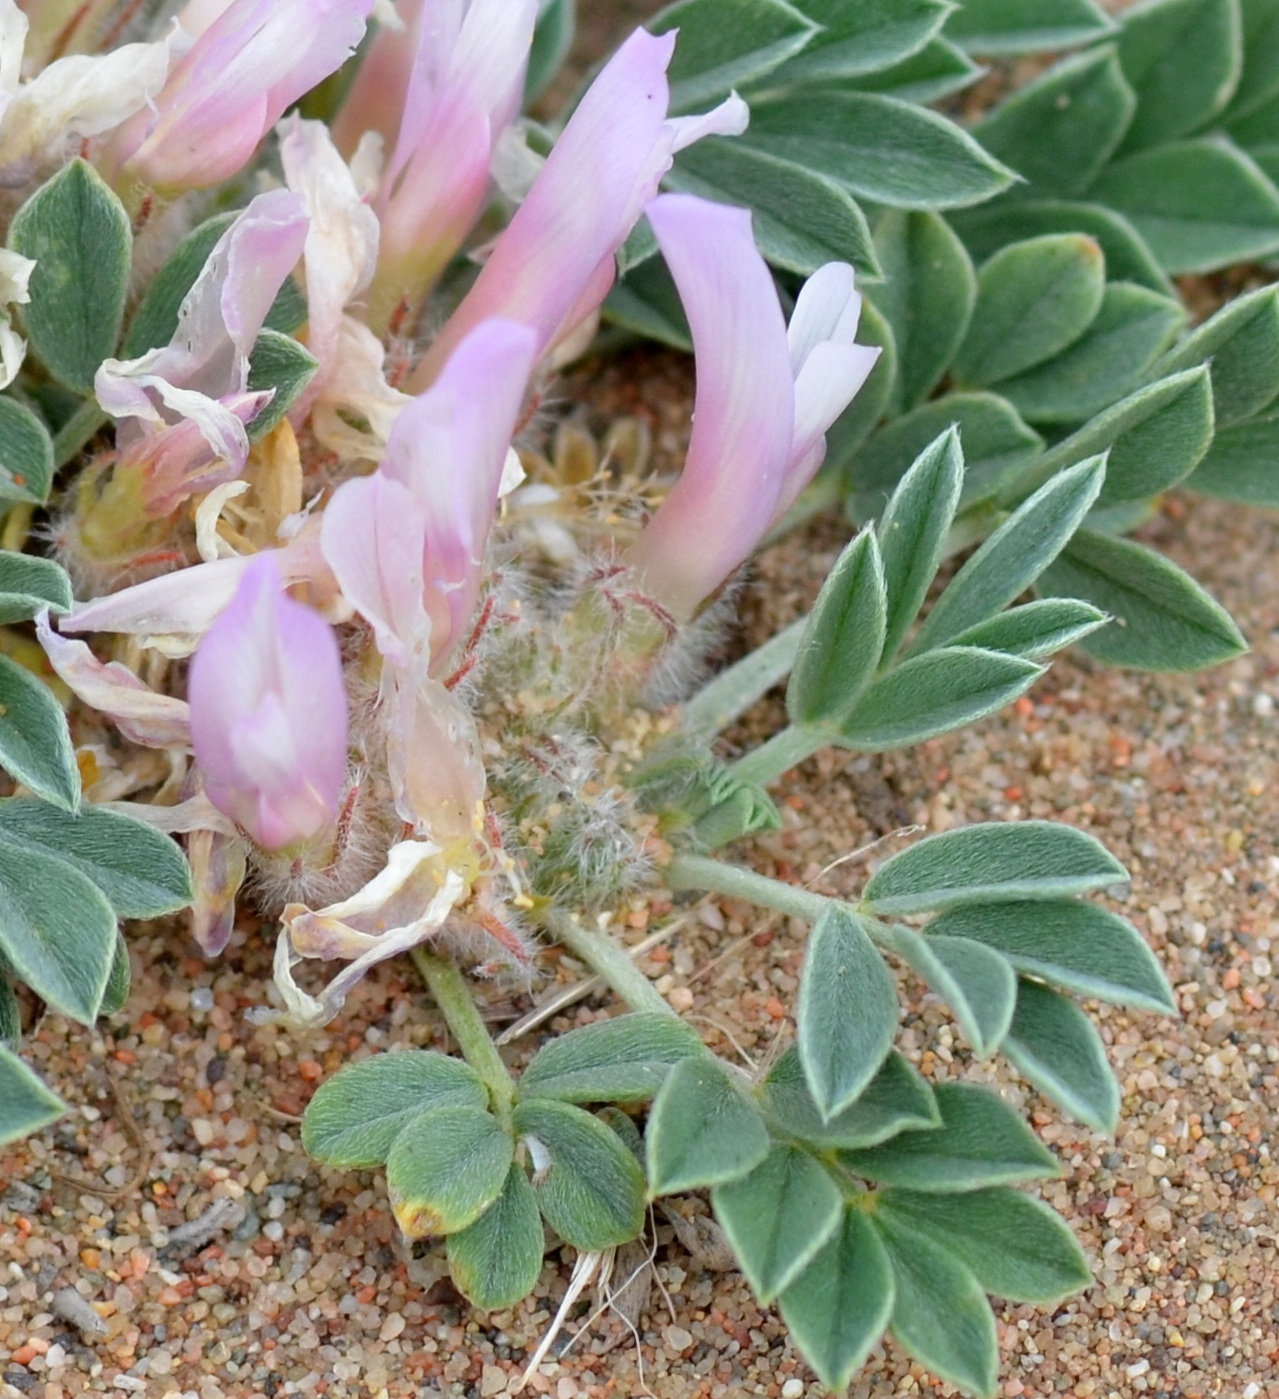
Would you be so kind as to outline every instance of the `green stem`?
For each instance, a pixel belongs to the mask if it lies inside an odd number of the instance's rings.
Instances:
[[[672,891],[695,891],[715,893],[749,902],[810,921],[815,921],[830,904],[838,901],[712,858],[683,852],[676,854],[664,870],[665,882]]]
[[[676,854],[664,870],[665,883],[673,892],[692,891],[723,894],[814,923],[831,904],[847,904],[847,901],[816,893],[709,857],[682,852]],[[893,945],[892,931],[889,927],[858,909],[861,922],[872,939],[880,946],[891,950]]]
[[[83,402],[56,434],[53,442],[55,469],[62,467],[74,458],[108,420],[108,416],[99,406],[95,399],[89,398]]]
[[[752,750],[730,767],[731,776],[742,782],[766,786],[806,759],[831,743],[828,732],[791,725],[756,749]]]
[[[514,1081],[480,1015],[463,976],[452,960],[419,946],[412,949],[411,955],[423,979],[445,1018],[448,1027],[466,1060],[484,1082],[489,1091],[495,1113],[501,1119],[508,1117],[515,1095]]]
[[[677,1014],[635,964],[624,948],[609,936],[589,930],[566,914],[549,909],[542,917],[542,922],[553,937],[589,966],[592,971],[603,979],[634,1011],[672,1015]]]
[[[699,741],[709,741],[748,709],[770,689],[786,677],[793,665],[808,618],[802,617],[717,676],[684,705],[682,713],[682,729],[686,735]]]

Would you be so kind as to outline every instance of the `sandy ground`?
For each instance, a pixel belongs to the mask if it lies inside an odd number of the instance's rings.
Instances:
[[[759,868],[838,893],[856,890],[866,869],[852,861],[821,877],[828,863],[899,826],[1054,816],[1096,833],[1130,866],[1134,882],[1123,911],[1147,933],[1175,984],[1183,1016],[1174,1022],[1103,1009],[1099,1017],[1125,1089],[1123,1124],[1113,1143],[1070,1124],[1007,1073],[997,1080],[1060,1156],[1066,1175],[1043,1193],[1072,1219],[1096,1268],[1095,1286],[1050,1314],[1027,1306],[1000,1310],[1004,1395],[1108,1399],[1140,1395],[1279,1399],[1274,1137],[1279,1031],[1271,984],[1276,920],[1279,654],[1279,525],[1271,519],[1200,502],[1165,517],[1155,529],[1162,546],[1197,569],[1242,622],[1255,653],[1205,677],[1142,677],[1064,661],[1014,710],[971,731],[884,759],[823,754],[796,773],[782,796],[788,827],[745,852]],[[416,1259],[398,1245],[377,1175],[321,1171],[300,1150],[296,1118],[317,1082],[346,1059],[399,1043],[442,1044],[440,1027],[406,966],[379,969],[324,1033],[297,1034],[245,1023],[269,973],[268,938],[249,921],[220,962],[204,964],[176,926],[132,930],[136,990],[127,1010],[95,1035],[48,1015],[30,1038],[33,1064],[80,1108],[60,1125],[0,1154],[0,1394],[48,1399],[90,1393],[172,1396],[490,1396],[510,1392],[564,1292],[572,1258],[550,1254],[535,1295],[509,1314],[471,1314],[428,1254]],[[591,1325],[570,1351],[544,1364],[531,1390],[555,1395],[798,1396],[820,1392],[772,1310],[757,1307],[737,1273],[715,1270],[714,1250],[689,1251],[660,1216],[636,1341],[616,1318]],[[725,900],[683,909],[680,928],[642,964],[720,1052],[764,1059],[787,1033],[805,928]],[[823,525],[765,557],[746,625],[772,627],[810,596],[840,542],[837,529]],[[981,1078],[934,1000],[907,981],[903,1047],[935,1078]],[[929,1380],[889,1345],[852,1386],[857,1399],[954,1392]],[[667,916],[662,899],[623,911],[627,938],[639,940]],[[609,1011],[610,1002],[588,1000],[553,1022],[561,1030]],[[550,954],[538,995],[577,974],[567,959]],[[522,997],[496,996],[492,1014],[509,1019],[527,1007]],[[74,1298],[92,1303],[103,1330],[80,1329]],[[768,700],[751,724],[765,730],[781,712]]]

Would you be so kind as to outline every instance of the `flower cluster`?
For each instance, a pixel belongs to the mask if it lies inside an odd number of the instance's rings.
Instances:
[[[184,839],[196,882],[195,933],[210,954],[226,944],[244,881],[283,919],[275,970],[287,1011],[305,1021],[327,1020],[370,965],[443,932],[470,933],[503,960],[528,960],[522,916],[549,898],[536,861],[603,841],[607,865],[642,860],[643,826],[601,774],[599,728],[606,714],[641,702],[702,612],[818,470],[827,429],[864,382],[878,352],[854,343],[860,303],[847,265],[822,267],[799,293],[789,325],[743,210],[657,189],[676,152],[693,141],[741,132],[749,112],[735,95],[701,117],[671,116],[667,72],[677,35],[634,34],[594,79],[544,162],[528,148],[517,120],[538,0],[407,0],[395,10],[368,0],[189,0],[166,31],[111,48],[113,6],[0,3],[0,159],[7,186],[33,183],[70,156],[84,155],[134,216],[137,262],[158,265],[196,220],[211,185],[244,193],[183,298],[168,342],[100,363],[92,386],[115,439],[89,461],[54,527],[61,554],[88,596],[38,634],[57,675],[131,741],[167,755],[170,776],[146,792],[124,778],[98,787]],[[556,369],[590,341],[623,242],[647,216],[688,312],[698,372],[694,433],[683,472],[649,519],[634,502],[546,529],[554,487],[526,483],[517,443]],[[295,280],[305,292],[304,342],[315,370],[281,415],[252,373],[253,352]],[[491,206],[513,211],[463,296],[440,296],[440,279]],[[373,24],[360,66],[327,123],[284,112],[347,61]],[[344,960],[348,966],[316,996],[294,979],[302,959]],[[578,813],[562,828],[522,811],[539,794]],[[1,292],[21,304],[30,263],[5,263]],[[0,348],[11,379],[23,347],[6,323]],[[78,636],[114,633],[105,662]]]

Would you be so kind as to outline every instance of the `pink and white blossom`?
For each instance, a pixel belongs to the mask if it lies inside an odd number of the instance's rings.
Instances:
[[[380,33],[344,107],[348,120],[359,124],[362,105],[370,103],[369,122],[384,123],[386,97],[399,87],[408,43],[416,40],[390,154],[374,204],[382,224],[382,253],[371,306],[374,325],[384,324],[401,298],[417,303],[473,226],[488,192],[493,149],[500,136],[517,115],[537,10],[537,0],[454,0],[414,7],[410,34]]]
[[[748,557],[816,472],[824,456],[826,430],[863,384],[880,351],[853,343],[860,306],[849,267],[832,263],[819,270],[800,293],[788,332],[771,275],[754,242],[748,211],[672,193],[653,200],[647,212],[688,314],[696,354],[697,386],[692,435],[683,474],[625,558],[643,577],[645,591],[679,618],[687,619]]]
[[[202,12],[197,23],[206,25],[173,70],[148,109],[139,111],[115,136],[113,157],[128,175],[165,190],[192,189],[219,183],[236,174],[252,157],[263,137],[296,100],[338,69],[354,50],[363,34],[373,0],[234,0],[211,20]]]
[[[746,127],[746,104],[734,95],[705,116],[668,119],[669,87],[665,73],[675,46],[675,33],[654,37],[641,30],[634,33],[608,62],[586,92],[519,209],[497,241],[476,282],[431,347],[413,381],[416,388],[430,382],[465,335],[485,319],[504,316],[535,328],[540,357],[597,310],[613,283],[615,256],[669,169],[676,152],[706,134],[737,134]]]
[[[511,440],[522,405],[535,352],[535,334],[530,328],[499,319],[480,324],[458,347],[434,385],[404,407],[392,430],[382,466],[372,475],[341,485],[324,512],[321,547],[346,596],[374,628],[378,647],[392,663],[419,671],[426,664],[436,674],[449,663],[474,614],[481,587],[481,567]]]
[[[301,196],[277,189],[257,196],[220,238],[182,304],[176,329],[170,343],[129,361],[106,359],[95,376],[95,392],[102,409],[124,422],[117,432],[120,468],[138,467],[144,476],[141,502],[151,515],[168,514],[186,496],[238,476],[247,459],[249,444],[246,426],[271,399],[271,391],[255,392],[248,389],[249,356],[277,293],[302,254],[310,223]]]
[[[333,631],[316,612],[286,596],[272,556],[257,555],[245,571],[234,598],[204,638],[193,659],[188,686],[193,747],[209,800],[265,849],[278,850],[314,840],[334,830],[347,777],[347,704],[339,648]]]

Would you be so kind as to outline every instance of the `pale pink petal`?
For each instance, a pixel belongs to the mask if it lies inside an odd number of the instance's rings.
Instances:
[[[346,599],[373,628],[380,652],[396,665],[426,664],[431,638],[431,620],[425,611],[423,598],[424,518],[408,487],[378,471],[372,476],[353,479],[339,487],[323,513],[320,545]]]
[[[315,839],[334,828],[347,773],[347,706],[339,648],[332,630],[317,613],[285,595],[276,562],[268,553],[252,557],[232,601],[205,636],[192,661],[188,685],[193,746],[209,799],[266,849],[281,849]]]
[[[292,1022],[313,1026],[326,1024],[339,1012],[349,991],[375,964],[413,948],[439,932],[468,889],[468,880],[443,862],[438,845],[408,840],[391,847],[384,870],[352,898],[315,913],[296,903],[285,908],[275,958],[275,980]],[[315,998],[296,984],[292,968],[307,957],[327,959],[352,958],[351,963]]]
[[[551,345],[580,301],[584,286],[623,242],[669,164],[674,136],[666,124],[669,90],[665,74],[676,40],[672,33],[657,38],[639,30],[625,42],[588,89],[508,228],[500,237],[475,284],[434,343],[414,382],[416,387],[433,379],[462,338],[483,320],[503,316],[535,327],[541,352]]]
[[[697,383],[693,428],[686,464],[679,480],[627,556],[654,597],[684,619],[750,555],[772,520],[783,489],[792,445],[794,394],[785,323],[769,270],[755,246],[748,212],[685,195],[659,195],[647,212],[686,308],[696,352]]]
[[[797,377],[809,355],[817,345],[830,341],[851,344],[854,340],[861,312],[862,298],[855,288],[853,268],[846,263],[832,262],[822,266],[807,279],[798,295],[787,331],[793,374]]]
[[[819,469],[825,454],[825,434],[866,381],[881,353],[878,347],[828,341],[814,346],[795,380],[795,427],[785,485],[774,513],[773,524],[788,510]]]
[[[113,632],[145,636],[202,636],[232,600],[246,570],[257,555],[245,555],[205,563],[154,578],[111,594],[76,604],[58,623],[63,632]],[[271,551],[285,584],[306,582],[324,589],[332,577],[321,553],[315,531],[307,531],[281,549]]]
[[[524,399],[537,345],[532,329],[502,319],[481,323],[459,344],[434,385],[405,408],[392,431],[382,472],[411,490],[424,528],[423,600],[432,620],[432,665],[438,670],[446,665],[473,617],[481,586],[481,565],[496,506],[510,444]]]
[[[435,680],[416,680],[408,672],[394,671],[383,685],[388,767],[398,815],[417,833],[446,845],[468,841],[476,835],[486,781],[478,734],[471,714],[454,695]]]
[[[229,835],[213,829],[203,828],[190,833],[186,842],[188,863],[191,869],[194,895],[189,918],[192,936],[207,956],[214,956],[223,951],[234,929],[237,895],[247,874],[247,845],[234,831]]]
[[[98,660],[83,641],[65,639],[52,629],[46,609],[36,619],[36,633],[54,671],[87,706],[111,718],[126,738],[143,746],[166,749],[190,747],[191,741],[189,705],[184,701],[154,692],[127,667],[117,662],[105,663]]]
[[[372,0],[235,0],[211,21],[169,76],[150,110],[140,112],[119,132],[116,154],[136,176],[160,187],[191,188],[217,183],[235,174],[251,158],[261,138],[291,104],[333,72],[353,53],[364,31]]]
[[[307,344],[321,366],[289,414],[294,422],[301,422],[336,370],[343,314],[347,304],[370,284],[377,261],[379,238],[378,218],[362,199],[349,169],[334,146],[323,123],[294,117],[281,127],[280,157],[289,188],[303,197],[309,222],[304,251],[307,300]]]

